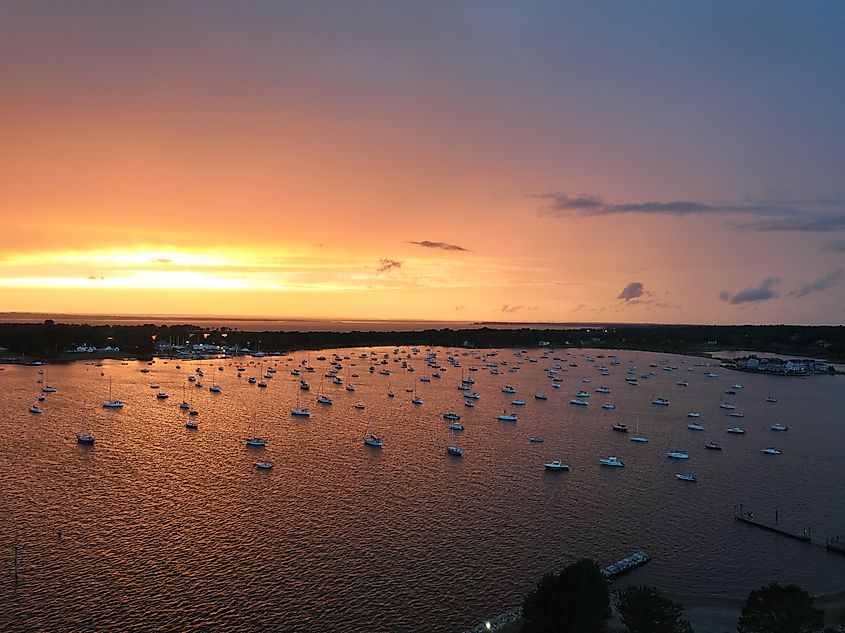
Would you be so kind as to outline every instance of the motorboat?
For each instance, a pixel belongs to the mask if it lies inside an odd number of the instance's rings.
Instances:
[[[778,431],[780,432],[784,431],[788,431],[788,427],[779,423],[775,423],[770,426],[770,429],[774,431]]]
[[[449,425],[449,429],[453,431],[462,431],[464,430],[464,426],[459,422],[453,422],[453,423]]]
[[[631,442],[642,443],[646,443],[649,441],[648,438],[641,436],[638,435],[633,437],[629,438]]]
[[[613,456],[610,456],[606,458],[602,458],[599,460],[601,465],[613,467],[623,467],[624,463],[617,457]]]
[[[595,388],[595,392],[598,393],[607,394],[611,393],[611,391],[608,387],[604,386],[598,386]]]
[[[738,412],[731,412],[729,415],[729,417],[741,418],[744,417],[744,413]]]
[[[745,434],[745,430],[739,427],[731,427],[725,430],[729,433],[736,434]]]
[[[620,423],[616,423],[611,426],[612,430],[620,432],[627,433],[629,432],[627,425]]]
[[[548,395],[544,393],[540,392],[536,392],[534,397],[538,400],[546,400],[548,399]]]
[[[185,427],[190,430],[196,430],[198,429],[198,425],[197,421],[189,420],[185,422]]]
[[[180,409],[185,410],[190,410],[191,406],[190,405],[187,401],[182,401],[179,406]],[[104,403],[103,405],[105,408],[108,403]]]
[[[676,384],[679,386],[688,387],[689,385],[688,381],[682,380],[676,382]]]
[[[615,404],[605,402],[601,406],[601,408],[607,410],[615,410],[616,408]]]
[[[697,480],[696,476],[692,474],[686,473],[677,473],[676,478],[682,481],[691,482],[696,482]]]
[[[76,434],[76,439],[78,443],[82,444],[93,445],[95,440],[94,436],[87,432],[81,432]]]
[[[475,403],[471,400],[465,400],[464,405],[464,406],[469,408],[473,408],[475,407]]]
[[[451,445],[446,448],[448,454],[459,457],[462,457],[463,453],[463,449],[455,445]]]
[[[256,462],[254,465],[256,469],[263,470],[268,470],[272,469],[273,465],[271,462]]]
[[[369,433],[364,439],[364,444],[369,446],[376,447],[382,447],[383,441],[381,437],[376,435],[373,433]]]
[[[589,398],[590,394],[585,391],[581,390],[576,393],[576,398]]]
[[[687,417],[692,418],[696,418],[700,417],[700,413],[696,411],[690,411],[689,413],[688,411]]]
[[[212,393],[221,393],[222,390],[220,386],[216,385],[211,385],[213,386],[209,387],[209,391]]]
[[[353,405],[353,408],[357,410],[363,410],[366,408],[364,404],[362,403],[355,403],[357,404]]]
[[[156,398],[159,399],[165,399],[169,398],[169,394],[163,391],[158,391],[160,392],[156,393]]]
[[[664,406],[668,406],[670,404],[668,400],[664,398],[658,397],[654,399],[653,398],[652,404]]]
[[[681,459],[688,459],[689,455],[685,452],[681,450],[674,449],[666,453],[666,458]]]
[[[732,404],[728,402],[723,402],[719,405],[721,409],[732,410],[736,409],[735,405]]]
[[[42,413],[42,409],[38,406],[37,405],[33,405],[29,408],[29,412],[35,414],[40,414]]]
[[[454,412],[447,412],[442,415],[443,419],[450,420],[460,420],[461,416]]]
[[[690,423],[687,428],[690,430],[697,431],[705,431],[704,426],[698,423]]]
[[[761,450],[762,454],[775,455],[781,455],[782,451],[773,447],[769,447]]]
[[[41,391],[44,393],[53,393],[57,392],[57,389],[51,386],[47,385],[43,387],[42,387]]]
[[[569,471],[569,465],[557,459],[551,461],[544,464],[544,469],[552,471]]]
[[[295,408],[291,409],[291,415],[295,416],[304,417],[310,417],[311,413],[309,408]]]
[[[529,438],[529,441],[533,443],[540,443],[544,441],[542,437],[538,436],[533,436]]]
[[[508,385],[504,385],[501,390],[503,393],[507,393],[512,394],[516,393],[516,389],[513,387]]]
[[[711,450],[722,450],[722,448],[717,442],[710,440],[705,443],[705,448]]]
[[[253,447],[266,447],[266,439],[259,437],[252,437],[246,439],[246,445]]]
[[[525,401],[518,399],[511,401],[511,404],[515,406],[523,406],[527,403]]]
[[[416,396],[410,401],[415,405],[422,405],[424,402],[422,398],[418,396]]]
[[[475,392],[471,392],[473,393],[467,394],[463,397],[475,400],[480,399],[480,395]]]
[[[510,413],[504,412],[498,416],[497,415],[497,419],[501,421],[513,422],[517,422],[519,417],[514,413]]]
[[[570,404],[581,406],[587,406],[589,402],[583,399],[576,398],[574,398],[570,400]]]
[[[327,396],[321,395],[317,397],[316,402],[320,404],[324,404],[329,405],[333,404],[333,403],[332,399]]]

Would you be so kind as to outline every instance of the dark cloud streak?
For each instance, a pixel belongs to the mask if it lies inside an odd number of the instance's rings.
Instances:
[[[409,241],[409,243],[421,246],[428,248],[432,248],[450,251],[470,252],[469,250],[461,246],[444,242],[438,242],[426,240],[420,241]]]

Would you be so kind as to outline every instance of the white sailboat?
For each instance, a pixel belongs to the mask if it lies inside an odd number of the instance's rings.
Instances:
[[[112,388],[112,377],[110,377],[109,382],[109,399],[102,404],[102,408],[122,408],[125,406],[124,402],[117,400],[113,399]]]

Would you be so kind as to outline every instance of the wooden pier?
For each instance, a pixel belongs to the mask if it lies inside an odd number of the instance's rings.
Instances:
[[[809,528],[805,528],[802,532],[795,532],[783,528],[776,524],[768,523],[754,517],[753,513],[748,512],[744,514],[736,513],[734,516],[736,520],[787,536],[791,538],[812,544],[812,540]]]

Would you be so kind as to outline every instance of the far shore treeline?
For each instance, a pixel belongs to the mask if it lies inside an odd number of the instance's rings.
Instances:
[[[149,358],[158,353],[156,344],[192,345],[201,343],[224,347],[229,351],[240,349],[259,350],[269,353],[340,347],[431,345],[452,347],[497,348],[533,348],[546,341],[553,348],[573,347],[640,350],[697,355],[703,355],[722,350],[759,350],[778,355],[822,359],[831,362],[845,362],[845,326],[801,326],[779,325],[752,326],[662,325],[609,325],[601,327],[559,329],[482,327],[454,329],[429,329],[414,331],[244,331],[227,328],[205,328],[194,325],[105,325],[65,324],[47,320],[42,323],[0,323],[0,360],[67,360],[89,358],[93,355],[70,352],[81,346],[96,348],[120,348],[117,352],[96,353],[98,357],[108,356]]]

